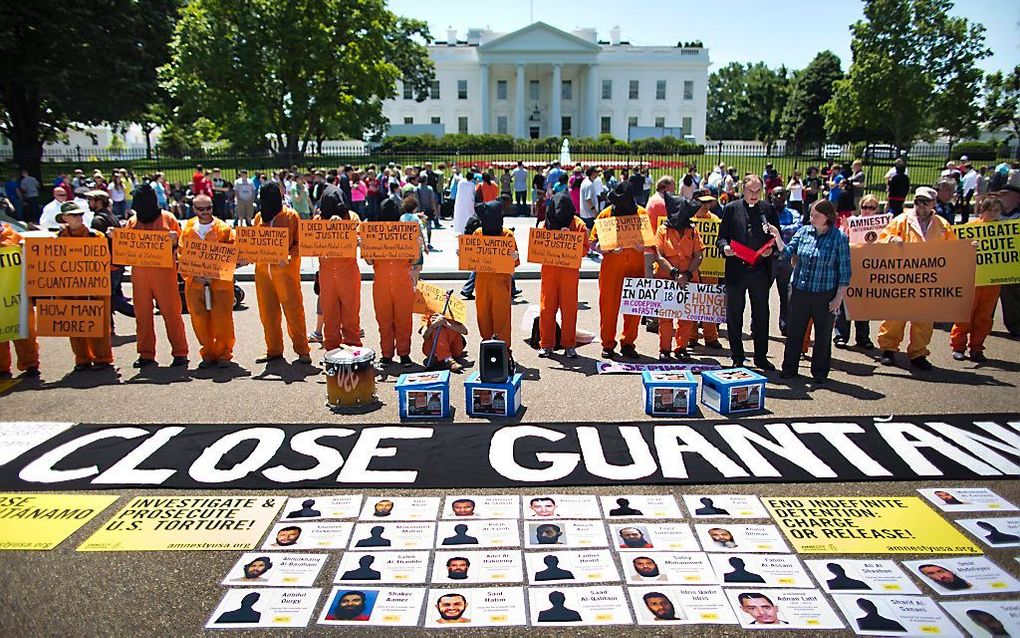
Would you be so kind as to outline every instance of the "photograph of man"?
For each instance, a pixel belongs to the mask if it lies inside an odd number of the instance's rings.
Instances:
[[[536,544],[547,545],[563,545],[567,543],[563,532],[559,525],[544,523],[536,526],[532,526],[532,531],[534,538]]]
[[[493,390],[472,388],[473,404],[473,411],[478,414],[500,416],[504,415],[506,411],[506,394],[504,390]]]
[[[325,620],[356,621],[369,621],[377,592],[365,592],[353,590],[339,592],[332,607],[327,615]]]
[[[534,516],[541,518],[556,517],[560,516],[556,512],[556,503],[554,499],[550,497],[535,497],[530,500],[529,506],[532,511]]]
[[[450,506],[455,517],[470,517],[475,516],[475,501],[467,498],[462,498],[454,501]]]
[[[620,548],[653,548],[653,545],[645,538],[645,529],[637,527],[623,527],[618,532],[621,539]]]
[[[958,499],[953,495],[947,491],[941,490],[934,491],[934,495],[943,501],[944,504],[949,505],[962,505],[967,503]]]
[[[975,524],[989,533],[985,536],[985,540],[991,545],[1004,544],[1008,544],[1020,542],[1020,536],[998,530],[993,524],[987,521],[979,521]]]
[[[666,595],[659,592],[649,592],[643,595],[644,604],[648,610],[652,614],[655,621],[677,621],[682,619],[677,617],[674,605]]]
[[[450,545],[478,545],[478,539],[467,534],[468,526],[462,523],[454,526],[454,530],[455,534],[444,539],[441,544],[445,546]]]
[[[270,545],[276,547],[289,547],[295,545],[300,537],[302,530],[299,526],[290,526],[279,529],[276,535],[276,541]]]
[[[760,403],[760,387],[756,385],[752,386],[747,386],[730,388],[730,410],[736,410],[758,409]]]
[[[746,592],[738,595],[738,603],[740,604],[741,610],[750,616],[754,619],[750,624],[755,625],[784,625],[789,623],[779,618],[780,608],[774,604],[769,597],[759,592]]]
[[[242,598],[238,609],[229,611],[223,613],[217,618],[216,623],[258,623],[261,618],[261,613],[253,608],[261,597],[258,592],[252,592],[247,594]]]
[[[466,599],[461,593],[449,593],[441,596],[437,599],[436,606],[439,616],[436,622],[441,624],[464,623],[471,623],[470,619],[464,616],[467,609],[467,604]]]
[[[993,615],[986,611],[974,609],[970,609],[965,612],[969,619],[977,625],[989,633],[992,638],[1010,638],[1010,634],[1005,628],[1003,623]]]
[[[544,622],[579,622],[582,620],[581,616],[577,611],[570,609],[565,606],[566,597],[561,591],[551,591],[548,596],[551,607],[545,610],[539,612],[537,621],[541,623]]]
[[[359,567],[355,569],[346,571],[342,576],[340,580],[381,580],[381,573],[371,567],[375,560],[374,556],[369,553],[359,558]]]
[[[729,516],[729,512],[723,508],[716,507],[712,498],[707,497],[703,497],[699,499],[703,506],[695,510],[695,515],[702,516]]]
[[[960,577],[950,570],[941,566],[933,564],[925,564],[918,567],[918,571],[923,575],[927,577],[939,587],[949,590],[958,591],[972,588],[972,584]]]
[[[446,563],[448,573],[447,577],[451,580],[466,580],[468,577],[470,565],[469,559],[465,557],[451,557]]]
[[[616,501],[617,507],[610,510],[609,515],[613,517],[639,516],[643,515],[641,511],[630,506],[630,501],[626,498],[618,498]]]
[[[546,568],[535,573],[534,578],[535,581],[567,580],[574,580],[576,576],[570,571],[559,567],[559,558],[552,553],[542,558]]]
[[[668,581],[667,575],[661,573],[655,560],[650,557],[644,556],[640,556],[633,559],[632,564],[636,574],[631,576],[631,580],[636,582],[655,581]]]
[[[895,620],[884,617],[879,613],[876,604],[871,600],[864,598],[858,598],[856,602],[857,606],[866,614],[856,619],[856,622],[860,630],[907,632],[906,628],[901,624]]]
[[[355,547],[387,547],[392,545],[391,540],[383,538],[383,534],[386,529],[382,526],[373,526],[370,531],[370,536],[357,541]]]
[[[302,502],[302,508],[288,513],[286,519],[301,518],[321,517],[321,511],[314,509],[315,501],[314,499],[309,499]]]
[[[757,583],[764,584],[765,580],[761,575],[748,571],[744,560],[738,557],[729,557],[728,562],[734,570],[723,575],[724,582],[731,583]]]
[[[830,562],[826,564],[826,568],[835,576],[831,579],[827,580],[827,585],[830,590],[872,590],[871,586],[863,581],[847,576],[844,567],[837,563]]]
[[[726,548],[734,548],[738,547],[731,532],[724,528],[712,528],[707,531],[710,537],[715,545]]]
[[[379,500],[374,506],[373,517],[389,517],[393,511],[394,503],[390,500]]]
[[[234,579],[232,582],[245,583],[266,582],[268,579],[262,576],[273,567],[271,560],[268,556],[261,556],[254,559],[243,567],[243,577]]]

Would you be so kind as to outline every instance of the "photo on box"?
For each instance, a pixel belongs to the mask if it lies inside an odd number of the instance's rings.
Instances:
[[[1020,518],[1008,518],[957,519],[954,521],[988,546],[996,548],[1015,547],[1020,547]]]
[[[318,588],[271,588],[257,589],[246,588],[242,589],[228,589],[206,624],[207,629],[307,627],[322,590]]]
[[[692,517],[699,518],[769,518],[767,511],[756,496],[750,495],[684,495],[683,499]]]
[[[426,583],[429,555],[429,551],[391,552],[382,552],[347,552],[341,555],[340,563],[333,582],[337,584],[349,583],[347,584],[366,583],[374,584],[393,583],[399,584],[408,583]]]
[[[588,582],[620,582],[620,575],[612,556],[608,550],[584,551],[530,552],[525,554],[529,582],[543,584],[559,583],[576,584]]]
[[[592,495],[538,494],[524,497],[524,514],[527,519],[588,518],[601,518],[601,514],[596,497]]]
[[[436,539],[436,547],[466,546],[489,547],[521,547],[521,542],[518,521],[509,519],[497,519],[493,520],[439,521]]]
[[[872,560],[835,558],[825,559],[805,560],[806,564],[823,590],[829,593],[909,594],[921,594],[920,590],[893,560]]]
[[[639,551],[649,549],[676,551],[698,551],[699,547],[689,525],[681,523],[639,523],[634,525],[626,524],[610,524],[610,533],[614,546],[621,551]]]
[[[435,522],[394,522],[385,524],[359,523],[355,526],[351,539],[349,550],[396,549],[428,549],[432,548],[435,533]]]
[[[522,553],[519,549],[508,551],[437,551],[434,558],[431,579],[432,584],[497,583],[519,583],[524,581]]]
[[[845,627],[818,589],[756,589],[750,586],[746,588],[728,588],[724,590],[734,612],[743,628],[752,629],[837,629]]]
[[[696,534],[704,551],[709,552],[774,552],[789,553],[790,551],[777,528],[773,525],[724,524],[720,525],[706,524],[695,524]]]
[[[688,414],[689,388],[657,387],[653,387],[648,390],[651,394],[652,410],[653,414],[660,415],[684,415]]]
[[[390,521],[435,520],[438,514],[440,499],[436,497],[370,497],[366,498],[359,518],[363,520],[378,521]]]
[[[963,601],[956,600],[939,602],[941,606],[972,636],[976,638],[1001,638],[1009,636],[1020,636],[1020,602],[1016,601],[990,600],[971,600]]]
[[[533,626],[572,626],[629,624],[633,622],[622,586],[609,586],[587,587],[529,587],[528,592],[530,606],[531,622]]]
[[[357,518],[363,496],[359,495],[294,497],[289,499],[281,513],[281,520],[292,520],[299,521],[308,520]]]
[[[756,380],[756,377],[747,371],[740,369],[733,369],[729,370],[716,371],[715,375],[719,380],[728,382],[750,380]]]
[[[310,587],[328,558],[325,554],[306,554],[273,552],[269,553],[249,552],[244,554],[229,572],[222,583],[224,586],[303,587]]]
[[[426,598],[428,604],[425,608],[425,627],[500,627],[529,624],[524,610],[524,590],[519,587],[499,587],[501,588],[430,589]]]
[[[637,552],[633,553],[621,554],[620,558],[623,565],[626,579],[631,584],[663,582],[667,583],[691,585],[718,584],[719,582],[706,554],[701,552]]]
[[[403,393],[405,398],[405,408],[406,414],[410,417],[438,417],[442,415],[443,409],[443,397],[444,391],[434,390],[408,390]]]
[[[442,513],[442,518],[447,519],[516,519],[520,518],[520,497],[516,495],[459,495],[446,497]]]
[[[507,406],[507,391],[502,389],[478,388],[471,388],[472,411],[476,415],[483,415],[502,416],[506,414]]]
[[[752,584],[762,587],[813,588],[814,584],[795,556],[789,555],[742,554],[714,554],[709,557],[719,582],[725,586],[745,586]]]
[[[406,589],[397,589],[335,586],[319,616],[319,624],[336,625],[413,626],[417,625],[425,593],[424,588]]]
[[[629,587],[628,591],[640,625],[698,624],[736,624],[738,623],[720,587],[677,586],[656,586],[654,587]]]
[[[943,511],[954,512],[1014,511],[1018,511],[1017,507],[987,488],[972,488],[946,487],[944,488],[926,488],[916,490],[924,497]]]
[[[674,497],[667,495],[628,495],[624,496],[600,496],[603,511],[607,518],[644,518],[655,519],[659,518],[672,519],[682,519],[683,515]]]
[[[443,376],[442,372],[423,372],[421,373],[408,374],[405,378],[405,384],[423,385],[441,382]]]
[[[606,547],[608,543],[602,521],[558,521],[538,522],[532,521],[526,523],[526,547],[533,548],[567,547],[571,548],[594,547]]]
[[[685,374],[679,372],[657,371],[649,371],[649,377],[651,381],[658,382],[687,382],[688,380]]]
[[[940,557],[930,560],[904,561],[903,565],[916,574],[925,585],[937,593],[943,595],[957,595],[1014,592],[1020,591],[1020,583],[1014,578],[985,557],[947,558]]]
[[[730,394],[730,399],[729,408],[731,412],[749,410],[756,410],[761,408],[763,404],[763,397],[760,385],[756,385],[731,387],[728,390]]]
[[[945,614],[931,598],[914,596],[895,595],[891,596],[875,595],[837,594],[833,598],[846,620],[849,627],[859,635],[874,635],[885,636],[892,635],[925,636],[932,635],[962,638],[962,635]]]
[[[329,521],[319,521],[304,523],[277,523],[271,530],[262,546],[263,550],[343,549],[347,544],[353,526],[353,522]]]

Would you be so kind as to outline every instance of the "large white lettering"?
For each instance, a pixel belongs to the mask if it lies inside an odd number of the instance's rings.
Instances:
[[[914,424],[890,422],[891,423],[876,423],[875,427],[890,446],[918,476],[942,476],[943,472],[923,455],[919,450],[923,448],[928,448],[982,476],[1000,475],[999,471],[978,459],[964,452],[940,437]]]
[[[412,484],[417,480],[418,470],[369,470],[368,467],[373,458],[388,458],[397,456],[397,447],[378,447],[382,439],[427,439],[432,437],[434,429],[421,427],[395,427],[379,427],[363,429],[337,479],[340,483],[403,483]]]
[[[283,465],[279,465],[265,469],[262,474],[271,481],[283,483],[322,479],[336,472],[342,467],[344,460],[342,454],[334,448],[318,444],[318,439],[329,436],[344,438],[356,434],[354,430],[342,428],[322,428],[301,432],[293,436],[289,443],[291,449],[300,454],[316,459],[318,465],[302,470],[294,470]]]
[[[554,442],[564,439],[566,435],[555,430],[533,426],[511,426],[496,431],[490,440],[489,455],[489,462],[492,468],[507,479],[523,482],[539,482],[559,480],[569,475],[577,466],[580,460],[580,454],[564,452],[560,453],[538,452],[534,455],[537,461],[548,464],[548,468],[527,468],[520,465],[514,459],[515,446],[518,440],[529,437],[535,437]]]
[[[854,467],[867,476],[892,476],[892,473],[871,457],[849,438],[848,434],[861,434],[866,431],[859,425],[852,423],[832,423],[828,422],[820,423],[795,422],[790,425],[798,434],[819,434],[840,454]]]
[[[123,484],[156,485],[162,484],[179,470],[166,468],[162,469],[139,469],[138,466],[167,443],[171,438],[184,431],[184,427],[176,426],[172,427],[162,427],[156,430],[154,434],[104,472],[93,480],[93,484]]]
[[[23,468],[19,474],[20,479],[28,482],[53,483],[82,479],[98,474],[100,469],[96,465],[70,470],[55,470],[54,466],[72,453],[94,442],[112,438],[131,439],[143,437],[149,434],[147,430],[140,428],[129,427],[103,429],[79,437],[67,442],[44,454]]]
[[[617,480],[635,480],[649,476],[655,472],[657,465],[647,443],[642,436],[640,428],[633,426],[621,426],[619,431],[627,446],[628,453],[633,461],[627,465],[613,465],[607,462],[599,433],[600,429],[596,427],[578,427],[576,431],[586,468],[591,474],[603,478]]]
[[[286,438],[285,431],[279,428],[255,427],[233,432],[219,439],[203,451],[202,455],[189,467],[189,475],[195,480],[202,483],[224,483],[241,479],[258,470],[272,459]],[[245,459],[228,469],[221,470],[216,467],[223,457],[238,445],[246,441],[256,441],[256,446]]]
[[[716,426],[716,430],[751,471],[754,476],[782,477],[781,473],[756,449],[756,445],[777,455],[799,466],[817,478],[834,478],[838,475],[811,451],[807,447],[785,423],[770,423],[764,427],[776,440],[770,440],[737,424],[725,424]]]
[[[688,478],[688,473],[683,454],[694,454],[702,457],[726,478],[748,477],[748,473],[738,464],[708,441],[705,437],[689,426],[673,426],[666,425],[654,427],[654,439],[663,478]]]

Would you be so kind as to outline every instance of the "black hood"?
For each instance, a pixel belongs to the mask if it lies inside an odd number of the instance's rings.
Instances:
[[[497,200],[475,205],[475,213],[480,222],[483,234],[489,236],[501,236],[503,233],[503,205],[501,200]]]
[[[576,213],[576,209],[568,192],[560,192],[553,197],[551,205],[546,217],[546,228],[552,230],[559,230],[569,227]]]
[[[148,183],[140,185],[134,194],[133,198],[132,207],[139,221],[143,223],[151,223],[160,218],[161,214],[155,191]]]
[[[337,187],[330,187],[325,190],[320,199],[319,205],[321,218],[327,220],[337,216],[343,219],[350,219],[349,210],[344,200],[342,192]]]
[[[399,221],[400,215],[399,204],[392,198],[387,198],[383,200],[380,208],[380,212],[378,216],[378,221],[389,222],[394,222]]]
[[[271,223],[273,219],[283,208],[283,202],[281,193],[277,184],[272,181],[263,185],[259,192],[259,200],[261,217],[264,223]]]
[[[628,181],[620,181],[608,195],[608,200],[612,207],[612,216],[632,215],[637,214],[637,205],[632,188]]]
[[[690,221],[693,216],[700,207],[700,205],[697,201],[673,195],[669,193],[661,193],[665,203],[666,213],[666,225],[676,230],[681,231],[692,226]]]

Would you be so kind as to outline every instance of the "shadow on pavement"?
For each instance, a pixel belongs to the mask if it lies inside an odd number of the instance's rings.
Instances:
[[[47,383],[39,383],[38,379],[31,383],[27,384],[23,382],[15,387],[15,391],[58,388],[89,389],[110,385],[117,385],[121,383],[121,375],[118,369],[112,366],[100,371],[88,370],[77,372],[71,371],[58,381]]]
[[[118,347],[129,343],[133,343],[137,341],[136,335],[124,335],[114,334],[111,338],[111,343],[113,347]]]
[[[234,379],[252,377],[252,372],[235,362],[231,361],[226,368],[221,368],[215,367],[204,369],[197,368],[192,371],[192,376],[197,379],[207,379],[217,383],[226,383]]]
[[[162,385],[174,383],[192,382],[191,371],[187,366],[173,367],[168,367],[152,365],[144,368],[138,369],[137,374],[133,377],[125,381],[126,384],[153,384]]]
[[[290,363],[285,360],[276,360],[266,363],[263,372],[251,377],[255,381],[273,381],[282,382],[287,385],[297,382],[303,382],[309,377],[321,375],[322,369],[312,364],[303,364],[298,362]]]

